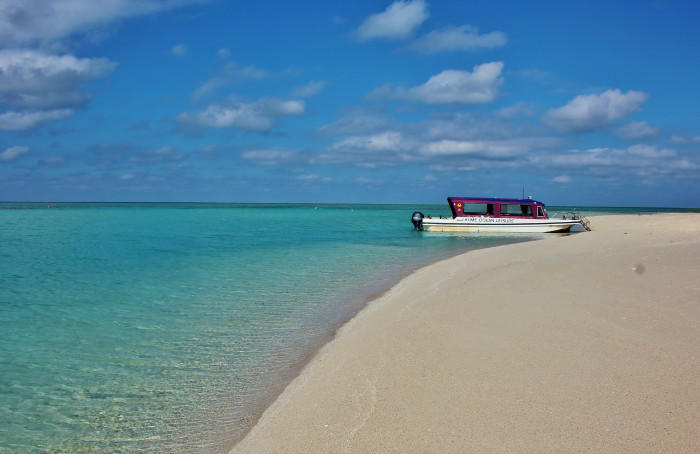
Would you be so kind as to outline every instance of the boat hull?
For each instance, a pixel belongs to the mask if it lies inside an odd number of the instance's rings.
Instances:
[[[423,230],[437,232],[466,232],[521,233],[536,233],[567,232],[575,225],[582,224],[579,220],[530,219],[488,218],[462,218],[458,217],[453,219],[437,219],[425,218],[422,223]]]

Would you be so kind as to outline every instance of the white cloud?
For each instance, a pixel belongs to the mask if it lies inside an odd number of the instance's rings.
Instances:
[[[696,144],[700,143],[700,135],[689,137],[679,136],[675,135],[671,137],[671,143],[686,144]]]
[[[39,111],[21,112],[11,111],[0,114],[0,130],[11,131],[19,131],[32,129],[47,122],[59,120],[68,117],[75,112],[71,109],[56,109],[58,110]]]
[[[600,94],[582,95],[577,96],[564,106],[550,110],[544,117],[545,122],[562,132],[577,133],[589,132],[608,125],[614,121],[624,118],[638,110],[648,97],[645,93],[637,91],[630,91],[623,93],[618,89],[606,91]]]
[[[446,70],[430,78],[425,84],[408,89],[398,88],[394,90],[388,89],[379,89],[374,95],[386,94],[400,98],[418,101],[430,104],[465,104],[486,103],[492,101],[498,94],[498,89],[502,82],[501,74],[503,67],[503,62],[491,62],[474,66],[473,72],[458,70]]]
[[[217,51],[217,55],[221,58],[225,59],[230,58],[231,54],[230,50],[227,48],[221,48]]]
[[[631,178],[642,179],[636,181],[655,182],[667,182],[669,178],[686,178],[697,179],[700,175],[700,161],[694,156],[683,157],[676,150],[649,145],[635,145],[625,148],[612,148],[602,147],[553,153],[545,152],[531,154],[521,165],[533,165],[542,168],[544,172],[553,171],[559,176],[553,179],[554,182],[569,183],[564,178],[572,172],[613,180],[627,180]]]
[[[7,109],[0,116],[0,130],[16,131],[33,129],[45,123],[68,117],[89,100],[89,95],[78,90],[81,85],[107,75],[116,67],[116,63],[102,58],[78,58],[72,55],[51,55],[41,51],[26,49],[0,49],[0,104]]]
[[[337,121],[319,128],[319,133],[326,134],[358,134],[375,132],[387,128],[389,124],[388,120],[384,117],[376,113],[357,110],[346,115]]]
[[[449,172],[459,168],[502,167],[523,165],[531,154],[546,153],[562,146],[565,142],[563,138],[532,135],[536,131],[527,132],[518,126],[520,131],[514,131],[512,122],[493,118],[462,113],[448,114],[436,114],[427,120],[391,127],[385,120],[385,129],[372,134],[374,117],[366,112],[358,112],[359,119],[353,114],[344,121],[324,127],[324,133],[344,135],[332,145],[314,155],[310,163],[346,164],[368,168],[424,163],[430,165],[442,162],[449,162]]]
[[[439,30],[432,31],[421,37],[411,44],[410,48],[428,54],[443,52],[470,51],[499,47],[504,46],[507,42],[507,34],[498,31],[479,35],[477,28],[470,25],[464,25],[457,27],[446,27]]]
[[[187,56],[189,52],[188,46],[185,44],[177,44],[171,48],[169,52],[171,56],[182,57]]]
[[[675,150],[666,148],[662,149],[659,149],[655,146],[647,145],[635,145],[627,148],[627,153],[631,155],[640,157],[657,159],[664,158],[671,158],[676,156],[677,154]]]
[[[565,175],[560,175],[555,177],[551,180],[554,182],[561,183],[570,183],[572,180],[569,176]]]
[[[83,104],[88,96],[77,91],[80,85],[107,75],[116,67],[116,63],[103,58],[78,58],[72,55],[51,55],[40,51],[24,49],[0,49],[0,103],[25,108],[41,109],[46,108],[74,108]]]
[[[0,153],[0,161],[10,161],[16,159],[20,156],[28,152],[30,147],[24,146],[13,146],[6,149]]]
[[[383,12],[371,15],[357,28],[357,36],[360,40],[383,39],[402,39],[410,37],[416,28],[420,26],[429,16],[426,3],[422,0],[414,0],[410,1],[396,1],[387,7]]]
[[[293,93],[293,96],[300,97],[308,97],[313,96],[317,94],[325,87],[326,83],[325,81],[312,81],[304,85],[296,88]]]
[[[513,119],[519,117],[529,117],[533,115],[532,108],[527,104],[522,102],[500,109],[497,113],[498,116],[505,119]]]
[[[617,134],[624,138],[632,140],[648,139],[657,136],[660,132],[659,128],[654,127],[645,122],[630,122],[616,129]]]
[[[462,112],[450,114],[444,114],[436,115],[421,126],[425,131],[426,136],[432,140],[451,139],[467,139],[472,140],[477,139],[508,138],[512,137],[511,124],[497,118],[492,118],[485,116]]]
[[[279,165],[279,164],[291,161],[295,157],[295,153],[293,151],[274,149],[258,149],[256,150],[247,151],[241,154],[241,158],[255,163],[259,165]]]
[[[125,180],[125,181],[134,179],[135,177],[135,175],[130,173],[125,173],[127,174],[123,174],[119,177],[121,180]]]
[[[261,79],[265,78],[269,76],[269,72],[263,69],[255,67],[254,65],[251,65],[239,68],[233,72],[234,75],[245,79]]]
[[[213,77],[207,80],[193,92],[193,97],[196,99],[206,96],[219,89],[227,86],[239,80],[253,79],[255,80],[265,78],[269,76],[269,72],[265,70],[252,65],[243,67],[240,67],[233,63],[228,63]]]
[[[193,3],[198,3],[202,0],[111,0],[107,1],[77,0],[48,1],[44,0],[3,0],[0,4],[0,44],[4,46],[59,39],[76,33],[91,30],[99,26],[131,17],[154,13]]]
[[[318,174],[312,173],[304,174],[306,173],[302,173],[296,176],[295,177],[295,181],[296,180],[308,183],[315,182],[329,183],[335,180],[330,177],[325,177]]]
[[[532,144],[519,140],[440,140],[427,143],[421,149],[421,153],[426,156],[432,157],[445,156],[475,156],[487,159],[507,159],[527,152],[532,148]]]
[[[550,156],[543,155],[533,158],[533,162],[557,167],[574,168],[608,167],[616,169],[627,168],[666,167],[676,161],[677,153],[674,149],[660,149],[655,146],[647,145],[635,145],[625,149],[607,148],[593,148],[583,151],[575,150],[562,154]]]
[[[400,132],[392,131],[388,131],[379,134],[364,136],[356,136],[345,139],[332,145],[331,149],[336,150],[350,150],[366,152],[373,152],[396,151],[404,150],[412,146]]]
[[[428,168],[432,171],[443,173],[466,172],[476,171],[481,167],[478,165],[466,165],[454,164],[448,165],[440,163],[438,164],[431,164]],[[477,161],[475,161],[469,161],[473,163]],[[493,165],[490,166],[493,167]]]
[[[295,116],[302,115],[306,109],[303,101],[289,100],[281,100],[274,98],[265,98],[251,103],[245,103],[232,101],[222,104],[212,104],[201,111],[192,113],[188,112],[181,113],[177,118],[180,123],[186,126],[217,128],[229,128],[256,131],[267,131],[273,127],[276,117],[285,116]]]
[[[401,162],[411,159],[415,145],[413,141],[400,132],[391,130],[376,134],[357,136],[352,136],[337,142],[311,159],[309,163],[338,164],[349,164],[361,167],[370,168],[385,166],[394,166]]]

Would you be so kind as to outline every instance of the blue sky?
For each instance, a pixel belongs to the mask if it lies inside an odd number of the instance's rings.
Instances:
[[[666,1],[604,2],[409,1],[233,2],[210,0],[62,0],[1,0],[0,5],[0,200],[81,201],[381,202],[413,203],[442,202],[446,196],[520,196],[523,190],[548,204],[599,205],[700,206],[700,58],[699,7],[696,2]]]

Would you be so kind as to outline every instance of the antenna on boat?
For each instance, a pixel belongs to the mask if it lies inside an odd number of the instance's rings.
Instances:
[[[526,198],[525,197],[525,184],[523,184],[522,187],[522,199]]]

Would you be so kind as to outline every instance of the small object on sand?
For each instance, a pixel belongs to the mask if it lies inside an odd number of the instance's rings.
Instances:
[[[642,275],[645,271],[645,266],[642,264],[637,264],[631,269],[634,271],[638,274]]]

